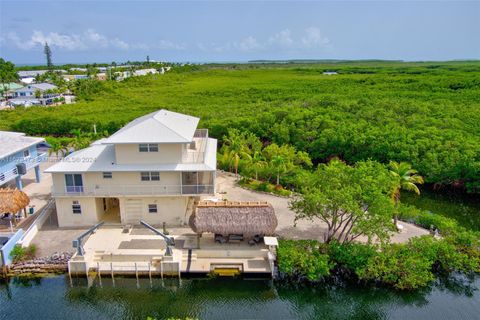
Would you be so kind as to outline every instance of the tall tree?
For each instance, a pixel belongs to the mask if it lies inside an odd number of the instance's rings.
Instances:
[[[324,241],[328,243],[335,239],[342,243],[349,243],[362,236],[367,237],[368,241],[378,240],[386,243],[394,229],[391,220],[393,205],[389,198],[389,194],[393,182],[388,170],[381,164],[371,161],[357,163],[355,167],[351,167],[338,160],[334,159],[328,164],[320,164],[316,171],[311,177],[307,187],[302,190],[300,196],[291,201],[290,207],[295,213],[295,223],[299,220],[305,219],[312,220],[318,219],[326,223],[326,231],[324,235]]]
[[[52,57],[52,53],[50,48],[47,42],[45,42],[44,49],[44,53],[46,57],[47,66],[48,70],[52,71],[53,69]]]
[[[0,78],[1,90],[1,94],[6,96],[6,94],[9,88],[9,84],[10,82],[14,82],[18,80],[18,76],[15,70],[15,66],[12,62],[8,61],[3,60],[5,59],[0,58]]]
[[[271,160],[271,164],[275,170],[276,172],[276,184],[279,185],[280,183],[280,175],[286,171],[287,171],[287,159],[281,155],[275,155]]]
[[[413,191],[418,195],[420,195],[420,191],[417,184],[423,184],[424,182],[423,177],[417,174],[417,170],[413,169],[409,163],[403,162],[399,162],[391,161],[389,164],[390,170],[390,174],[395,178],[395,184],[391,192],[391,198],[397,209],[400,200],[401,190]],[[397,228],[398,217],[397,213],[395,211],[394,218],[394,224]]]
[[[261,151],[254,151],[253,155],[250,158],[250,162],[255,172],[255,179],[258,180],[258,172],[261,168],[265,167],[267,163],[266,163],[265,159],[262,154]]]
[[[229,160],[230,169],[233,167],[235,171],[235,175],[238,179],[238,169],[239,163],[241,158],[245,158],[250,159],[250,151],[246,143],[245,139],[245,135],[241,133],[236,129],[232,129],[228,131],[228,136],[223,137],[224,145],[223,149],[225,158]]]

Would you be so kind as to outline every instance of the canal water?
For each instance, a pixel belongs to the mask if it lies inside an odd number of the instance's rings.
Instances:
[[[114,285],[110,279],[103,278],[101,286],[98,280],[88,286],[85,279],[74,279],[73,287],[66,276],[59,276],[51,278],[25,279],[14,278],[0,284],[0,319],[146,319],[150,317],[158,319],[191,317],[201,319],[434,319],[438,320],[473,319],[480,319],[480,294],[476,288],[480,288],[480,278],[469,280],[465,279],[437,283],[422,291],[402,293],[387,289],[344,287],[294,287],[274,285],[271,280],[221,279],[154,279],[151,284],[148,279],[141,279],[139,283],[133,278],[116,278]]]

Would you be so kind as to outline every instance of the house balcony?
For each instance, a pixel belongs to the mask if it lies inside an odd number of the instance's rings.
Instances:
[[[28,171],[37,166],[42,162],[46,161],[47,155],[45,152],[34,157],[29,157],[25,158],[22,160],[16,161],[17,166],[25,164],[25,170]],[[19,174],[19,169],[16,167],[11,169],[4,172],[0,172],[0,185],[1,185],[16,178]]]
[[[18,173],[17,168],[14,168],[4,172],[0,172],[0,185],[2,185],[7,182],[12,180],[18,176]]]
[[[47,158],[47,154],[46,153],[42,153],[40,154],[39,154],[35,157],[26,158],[24,161],[24,162],[26,165],[26,169],[29,170],[37,166],[42,162],[45,162]]]
[[[193,141],[183,150],[182,157],[182,163],[203,163],[205,160],[205,153],[208,137],[208,129],[197,129],[194,134]]]
[[[70,186],[60,189],[52,188],[52,196],[81,196],[96,197],[131,196],[182,196],[205,195],[210,195],[214,194],[214,185],[203,184],[201,185],[158,185],[154,186],[138,185],[129,185],[107,186],[98,185],[82,186]]]

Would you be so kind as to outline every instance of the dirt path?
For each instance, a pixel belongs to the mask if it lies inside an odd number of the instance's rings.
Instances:
[[[323,234],[326,230],[326,224],[320,221],[310,221],[304,220],[298,222],[296,227],[294,227],[294,213],[288,207],[289,199],[279,197],[267,194],[259,193],[244,189],[235,184],[235,177],[231,174],[218,171],[216,180],[217,186],[217,198],[224,199],[242,201],[268,201],[274,208],[277,216],[278,222],[277,232],[280,236],[291,239],[308,239],[323,240]],[[429,234],[428,230],[416,226],[408,223],[402,222],[404,228],[401,233],[397,233],[391,238],[392,242],[400,243],[408,241],[409,238],[422,235]]]

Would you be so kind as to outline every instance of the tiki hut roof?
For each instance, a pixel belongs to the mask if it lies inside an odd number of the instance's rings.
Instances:
[[[189,222],[190,226],[194,232],[199,233],[209,232],[223,235],[236,234],[242,234],[246,237],[250,237],[256,235],[273,235],[277,226],[277,219],[273,207],[266,202],[222,202],[202,201],[197,204],[195,213],[191,215]]]
[[[15,213],[26,207],[30,202],[29,197],[23,192],[17,189],[0,189],[0,214],[5,213]]]

